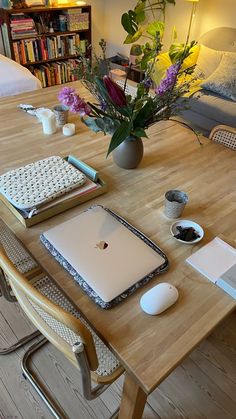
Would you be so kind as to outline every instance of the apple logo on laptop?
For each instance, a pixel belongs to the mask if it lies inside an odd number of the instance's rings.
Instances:
[[[100,241],[95,247],[101,249],[99,250],[104,250],[108,247],[108,243],[104,241]]]

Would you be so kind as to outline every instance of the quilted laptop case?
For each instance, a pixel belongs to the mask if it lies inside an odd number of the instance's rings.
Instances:
[[[53,156],[31,163],[27,165],[10,171],[0,176],[0,191],[6,198],[9,202],[17,208],[24,210],[37,207],[69,191],[82,185],[86,182],[86,176],[71,164],[59,156]]]
[[[125,298],[156,275],[166,270],[168,266],[168,259],[158,246],[122,218],[107,208],[97,205],[83,212],[76,217],[58,225],[43,233],[41,237],[42,242],[56,259],[74,278],[85,292],[102,308],[110,308]]]

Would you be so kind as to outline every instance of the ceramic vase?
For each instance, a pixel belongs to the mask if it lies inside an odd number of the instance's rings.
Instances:
[[[112,152],[114,162],[120,167],[126,169],[133,169],[137,167],[141,161],[143,156],[143,143],[141,138],[140,138],[129,136]]]

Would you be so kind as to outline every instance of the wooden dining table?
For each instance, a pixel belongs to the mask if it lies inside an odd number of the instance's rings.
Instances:
[[[79,115],[69,114],[69,122],[76,123],[76,135],[65,138],[60,128],[54,135],[45,135],[36,117],[22,111],[16,106],[21,103],[31,104],[36,107],[51,107],[58,103],[57,96],[60,86],[0,99],[0,175],[9,170],[52,155],[66,156],[72,154],[98,170],[108,184],[108,192],[29,228],[24,227],[2,202],[0,206],[0,215],[87,320],[119,359],[125,370],[125,375],[119,419],[141,419],[147,397],[182,361],[236,306],[234,299],[186,263],[186,258],[217,236],[236,248],[236,152],[203,137],[198,141],[195,134],[188,128],[173,120],[157,123],[148,130],[148,138],[144,139],[144,157],[138,168],[131,170],[120,169],[113,161],[112,156],[106,157],[110,137],[90,131],[80,120]],[[150,282],[110,310],[102,310],[86,295],[74,280],[56,261],[40,241],[40,234],[48,229],[76,216],[94,203],[98,203],[115,211],[154,241],[168,255],[169,267],[167,272],[154,278]],[[199,223],[204,230],[204,238],[198,244],[184,244],[175,240],[170,233],[170,227],[174,220],[167,218],[164,213],[164,194],[171,189],[184,190],[190,198],[181,217]],[[142,294],[160,282],[168,282],[177,287],[179,294],[178,302],[160,315],[151,316],[143,312],[139,302]],[[91,94],[78,82],[70,84],[80,92],[82,97],[89,98]],[[117,260],[117,264],[122,264],[122,260]]]

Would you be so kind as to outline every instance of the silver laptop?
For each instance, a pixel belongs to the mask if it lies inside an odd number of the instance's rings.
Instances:
[[[162,265],[165,261],[163,257],[156,252],[149,246],[115,218],[101,206],[95,206],[73,218],[45,232],[43,235],[63,257],[79,274],[104,302],[109,302],[147,275]]]

